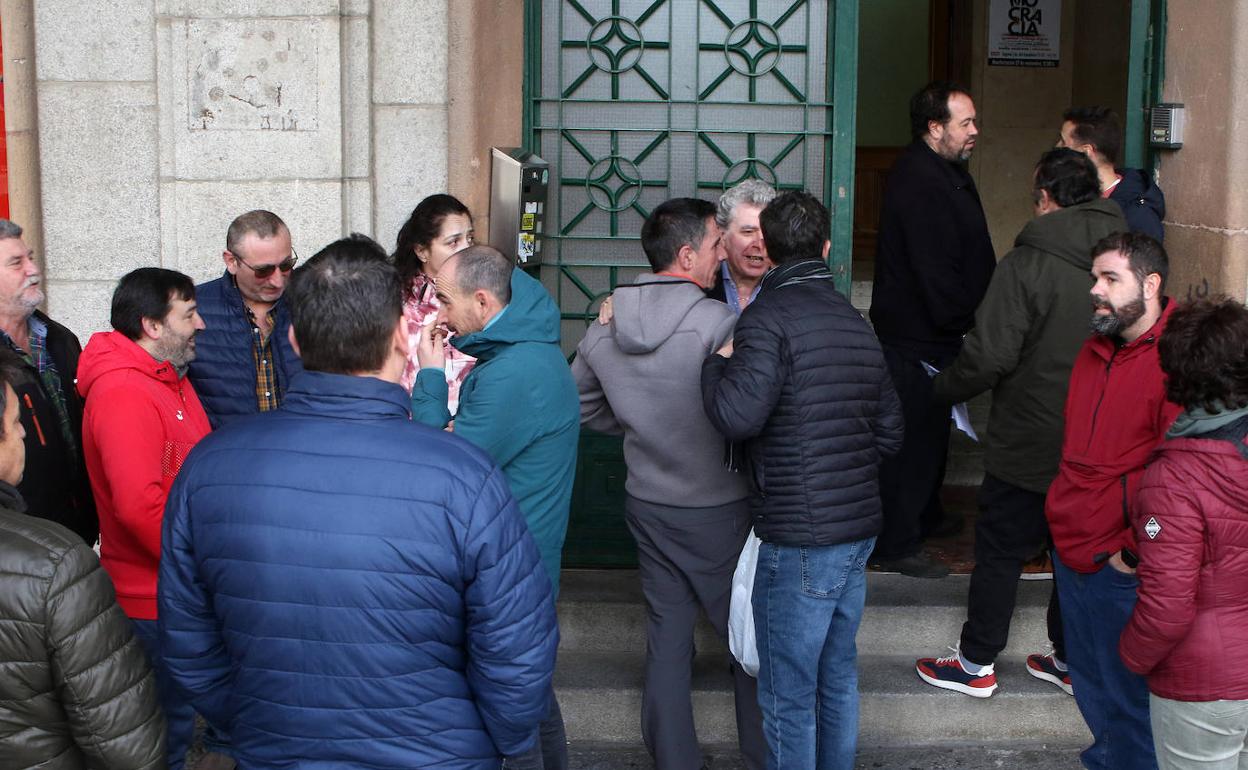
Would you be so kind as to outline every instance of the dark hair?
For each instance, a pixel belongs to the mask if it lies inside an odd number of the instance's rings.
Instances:
[[[7,398],[4,385],[8,385],[16,389],[16,384],[21,376],[23,364],[21,357],[9,347],[0,345],[0,415],[2,415],[7,405]],[[6,427],[2,419],[0,419],[0,438],[4,437]]]
[[[1152,273],[1158,274],[1161,280],[1159,290],[1164,290],[1168,274],[1168,257],[1162,245],[1151,237],[1142,233],[1120,232],[1103,238],[1093,248],[1091,255],[1093,259],[1103,254],[1113,251],[1119,252],[1128,259],[1128,263],[1137,280],[1142,284],[1146,277]]]
[[[134,270],[121,278],[112,296],[110,315],[110,325],[131,340],[139,340],[143,334],[142,319],[164,320],[170,311],[174,297],[186,301],[195,299],[195,285],[190,277],[179,272],[162,268],[148,267]]]
[[[472,293],[480,289],[490,292],[505,306],[511,299],[511,278],[514,264],[499,251],[487,245],[474,245],[457,253],[454,257],[457,261],[455,282],[460,292]]]
[[[1161,369],[1167,375],[1166,388],[1167,399],[1189,410],[1199,407],[1211,413],[1248,407],[1248,310],[1238,301],[1222,297],[1211,300],[1202,300],[1180,305],[1172,311],[1158,344]]]
[[[247,234],[253,234],[262,239],[272,238],[284,231],[290,232],[282,219],[272,212],[265,210],[254,210],[245,213],[235,218],[227,230],[226,249],[235,255],[239,256],[238,247]]]
[[[804,191],[791,191],[778,196],[760,213],[760,224],[768,255],[776,264],[802,259],[821,258],[823,246],[830,239],[830,217],[827,208],[814,196]]]
[[[450,215],[472,216],[467,207],[455,197],[445,194],[434,194],[423,199],[412,211],[398,233],[395,250],[391,256],[405,294],[411,291],[413,280],[422,272],[423,264],[415,253],[415,246],[428,248],[440,232],[444,219]]]
[[[943,125],[951,119],[948,103],[951,96],[960,93],[969,96],[969,92],[955,81],[933,81],[925,86],[910,99],[911,139],[918,139],[927,133],[929,122],[934,121]]]
[[[1108,107],[1091,106],[1085,107],[1070,108],[1063,113],[1063,122],[1070,122],[1074,124],[1073,134],[1076,140],[1082,144],[1091,144],[1110,164],[1117,165],[1122,143],[1122,131],[1119,119],[1116,113]]]
[[[707,221],[716,216],[716,206],[708,201],[694,198],[673,198],[661,204],[653,210],[642,225],[641,234],[642,246],[653,272],[660,272],[669,268],[675,260],[681,248],[686,245],[697,250],[705,237]]]
[[[384,365],[391,350],[391,337],[402,312],[402,289],[395,268],[390,264],[382,247],[367,236],[354,233],[325,247],[293,273],[287,293],[293,327],[304,369],[329,373],[352,374],[377,371]]]
[[[1057,205],[1066,208],[1098,199],[1100,195],[1099,180],[1094,163],[1084,154],[1067,148],[1055,148],[1044,153],[1035,169],[1033,191],[1038,195],[1039,191],[1046,190]]]

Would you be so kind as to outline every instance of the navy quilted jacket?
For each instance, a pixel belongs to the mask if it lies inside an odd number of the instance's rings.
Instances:
[[[516,754],[530,747],[545,711],[558,638],[550,582],[502,474],[484,453],[452,435],[411,422],[404,388],[373,378],[305,372],[297,376],[280,410],[233,423],[207,437],[191,452],[169,496],[164,522],[159,588],[161,638],[166,662],[198,712],[229,733],[241,770],[253,768],[497,768],[501,753]]]
[[[713,354],[703,363],[702,384],[705,409],[713,425],[731,441],[744,442],[751,486],[749,499],[755,533],[764,541],[789,546],[823,546],[859,540],[878,534],[882,519],[878,479],[879,460],[900,450],[903,428],[902,412],[877,339],[863,318],[835,288],[828,267],[819,259],[782,264],[765,276],[759,296],[743,312],[734,330],[734,353],[729,359]]]
[[[207,327],[196,335],[196,359],[190,365],[188,375],[215,430],[235,418],[259,413],[256,393],[256,367],[253,354],[253,327],[248,319],[242,298],[228,271],[223,276],[195,287],[198,310]],[[279,403],[295,375],[303,370],[301,360],[287,341],[291,315],[283,298],[276,305],[276,315],[271,337],[275,363]]]

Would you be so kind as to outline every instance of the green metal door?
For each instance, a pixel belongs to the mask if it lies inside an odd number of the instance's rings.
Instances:
[[[647,268],[637,235],[648,212],[667,198],[690,195],[714,201],[724,189],[748,177],[758,177],[781,189],[806,189],[821,196],[832,212],[831,263],[841,290],[849,295],[857,53],[857,0],[526,0],[525,136],[527,147],[552,165],[542,256],[542,277],[562,308],[564,350],[571,354],[603,297]],[[565,560],[568,565],[629,563],[632,545],[621,518],[624,470],[618,442],[591,435],[584,439]]]

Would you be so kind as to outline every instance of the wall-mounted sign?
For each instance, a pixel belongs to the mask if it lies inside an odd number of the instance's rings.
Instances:
[[[1030,67],[1058,67],[1060,54],[1061,0],[989,0],[988,65]]]

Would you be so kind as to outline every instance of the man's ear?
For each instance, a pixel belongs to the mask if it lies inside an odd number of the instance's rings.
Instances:
[[[228,272],[235,274],[238,268],[238,264],[234,255],[230,251],[226,250],[222,252],[222,257]]]
[[[688,272],[694,265],[696,254],[693,248],[687,244],[681,246],[677,253],[675,262],[681,272]]]
[[[163,333],[164,324],[161,320],[141,317],[141,328],[145,337],[155,340],[159,340]]]
[[[406,360],[410,355],[410,340],[407,330],[406,318],[401,315],[396,323],[395,328],[392,334],[392,345],[394,350],[398,353]]]
[[[1161,276],[1157,273],[1150,273],[1145,276],[1143,288],[1144,294],[1146,299],[1152,299],[1158,297],[1161,292]]]
[[[830,252],[831,244],[831,240],[825,240],[822,250],[822,259],[826,262]]]
[[[288,327],[288,340],[292,348],[297,355],[301,356],[300,346],[296,338],[295,330],[293,324]]]

